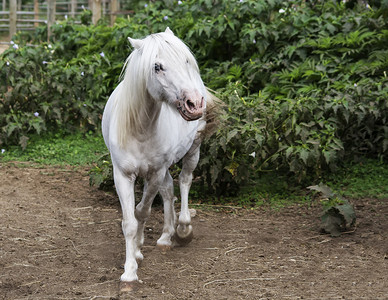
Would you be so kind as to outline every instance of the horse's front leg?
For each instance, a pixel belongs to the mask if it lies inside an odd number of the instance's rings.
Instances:
[[[185,245],[192,241],[193,235],[193,230],[191,224],[191,218],[188,206],[188,198],[189,192],[192,182],[192,174],[194,170],[197,165],[199,158],[199,144],[194,150],[190,150],[188,154],[183,158],[182,163],[182,170],[179,176],[179,181],[181,196],[181,210],[179,215],[178,224],[176,229],[175,240],[181,245]]]
[[[117,192],[120,200],[122,211],[122,228],[125,239],[126,253],[124,268],[124,272],[121,276],[121,285],[120,287],[121,291],[129,291],[133,290],[138,279],[137,272],[138,267],[135,256],[137,250],[136,239],[138,223],[134,213],[135,199],[134,190],[136,175],[125,176],[117,167],[114,167],[114,179]]]

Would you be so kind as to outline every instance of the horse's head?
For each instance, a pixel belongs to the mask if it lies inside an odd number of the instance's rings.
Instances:
[[[192,54],[186,45],[167,28],[165,32],[151,35],[142,40],[133,39],[129,38],[132,45],[138,53],[143,68],[143,72],[139,72],[139,77],[143,73],[147,92],[154,100],[166,102],[174,107],[186,121],[191,121],[199,119],[203,115],[206,105],[205,97],[206,93],[205,87],[200,77],[198,66]]]

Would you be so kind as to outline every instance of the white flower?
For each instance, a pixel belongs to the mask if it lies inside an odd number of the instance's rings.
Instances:
[[[279,12],[279,13],[283,14],[281,13],[285,13],[285,10],[284,9],[280,9]]]
[[[88,106],[86,105],[88,104],[83,104],[84,107]]]
[[[43,61],[42,64],[48,64],[48,62],[47,61]]]
[[[10,43],[12,45],[16,44],[11,40]]]
[[[357,87],[357,83],[354,83],[354,87]]]
[[[144,7],[147,8],[148,6],[148,4],[145,4]]]
[[[101,57],[105,57],[105,56],[104,52],[101,52],[100,55]]]
[[[164,20],[168,20],[168,16],[164,16],[163,18]]]
[[[252,153],[248,155],[253,156],[251,157],[255,158],[256,154],[257,153],[253,152]]]
[[[243,0],[239,0],[240,3],[243,3],[245,1]]]
[[[82,70],[81,75],[82,76],[84,76],[84,72]]]
[[[13,47],[14,49],[18,49],[19,48],[17,44],[13,44]]]
[[[85,10],[85,6],[83,5],[80,7],[84,10]]]
[[[11,64],[7,61],[6,64],[8,66]]]
[[[68,16],[66,15],[64,17],[66,21],[68,18]]]
[[[38,111],[37,113],[36,111],[34,114],[35,117],[38,117],[39,115]]]
[[[252,44],[256,44],[256,40],[254,38],[252,42],[254,43]]]
[[[4,154],[6,150],[5,149],[1,149],[1,153]]]
[[[178,5],[181,5],[182,3],[182,1],[178,1]]]
[[[51,49],[52,47],[52,45],[50,44],[48,44],[48,48]]]

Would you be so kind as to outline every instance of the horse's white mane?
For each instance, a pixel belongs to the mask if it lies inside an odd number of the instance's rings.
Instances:
[[[135,47],[134,51],[130,54],[125,63],[123,70],[122,88],[119,91],[114,103],[115,114],[117,118],[117,126],[118,142],[121,147],[125,146],[128,135],[133,134],[143,134],[143,128],[142,120],[138,116],[147,116],[145,101],[147,101],[148,94],[146,89],[148,80],[154,73],[154,67],[158,56],[162,56],[169,65],[175,68],[183,68],[186,62],[191,66],[190,71],[197,73],[189,76],[193,78],[198,78],[199,71],[196,60],[187,46],[169,30],[165,32],[150,35],[142,40],[132,40],[132,43]]]

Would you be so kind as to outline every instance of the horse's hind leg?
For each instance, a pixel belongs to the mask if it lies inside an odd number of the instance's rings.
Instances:
[[[137,239],[137,244],[136,259],[141,261],[143,259],[143,255],[141,254],[140,249],[144,242],[144,230],[145,224],[151,212],[151,206],[154,199],[163,181],[165,173],[165,170],[161,170],[153,174],[149,180],[145,181],[142,199],[140,203],[136,206],[135,215],[138,222]]]
[[[170,250],[172,243],[171,239],[175,231],[176,216],[175,214],[174,203],[176,199],[174,196],[173,180],[168,170],[164,179],[163,185],[160,187],[159,191],[163,199],[164,205],[164,223],[163,232],[161,236],[157,242],[157,246],[163,251]]]
[[[199,158],[199,145],[196,145],[196,148],[190,150],[188,154],[183,158],[182,165],[182,170],[179,176],[179,181],[181,196],[181,211],[179,215],[178,224],[176,230],[175,239],[179,245],[185,245],[192,241],[193,236],[193,232],[191,224],[191,218],[188,206],[188,196],[192,181],[192,174],[194,170],[197,165]]]

